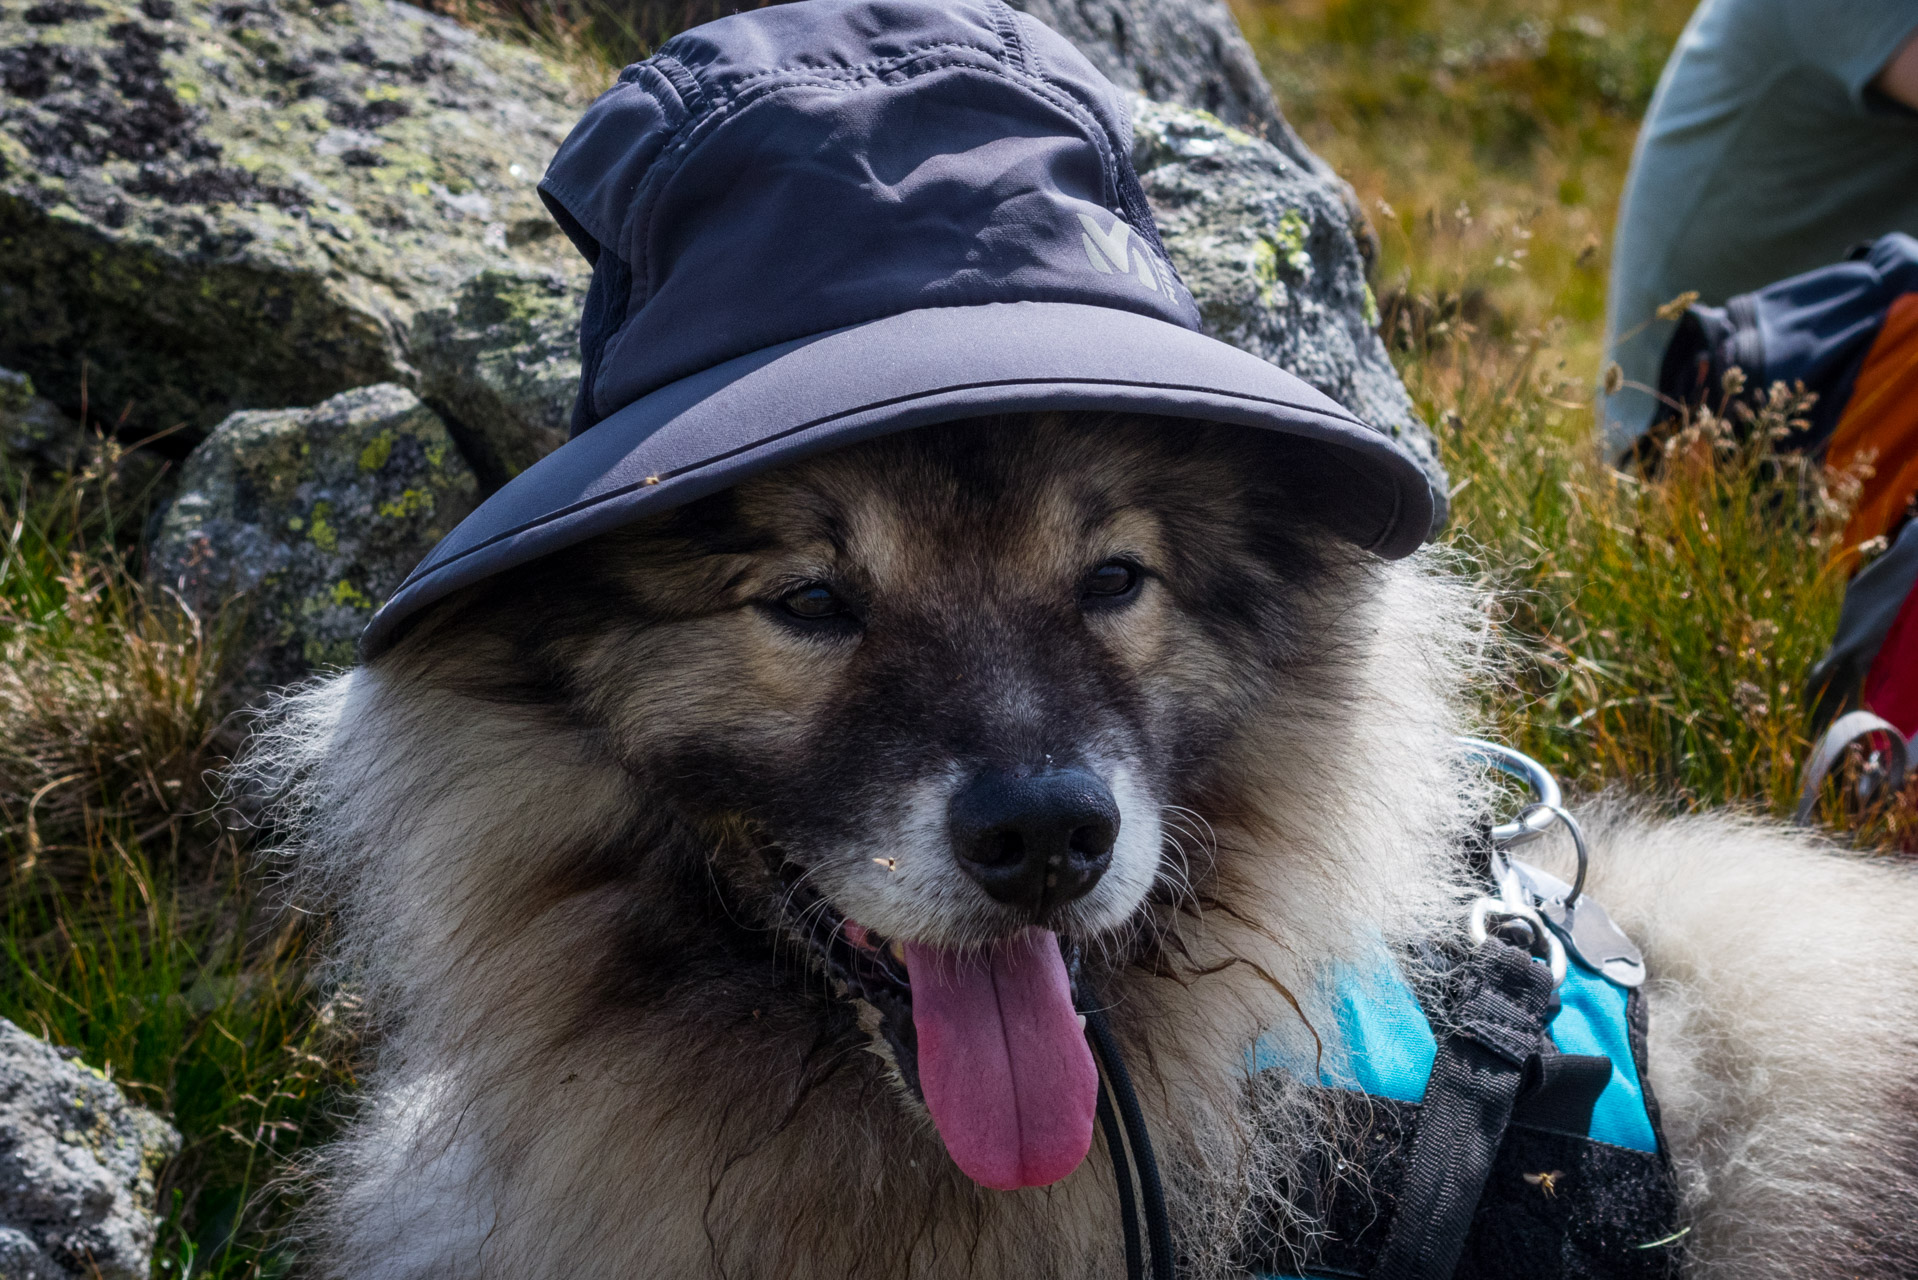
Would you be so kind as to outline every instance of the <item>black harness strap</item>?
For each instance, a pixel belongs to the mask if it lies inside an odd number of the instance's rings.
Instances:
[[[1476,948],[1451,976],[1450,1007],[1452,1030],[1439,1043],[1390,1232],[1371,1280],[1451,1280],[1524,1079],[1526,1063],[1538,1054],[1555,1000],[1551,973],[1526,952],[1493,936]]]

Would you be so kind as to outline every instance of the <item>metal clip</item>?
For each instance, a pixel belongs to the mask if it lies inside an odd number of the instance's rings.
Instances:
[[[1533,936],[1533,945],[1530,949],[1536,954],[1538,945],[1543,945],[1547,962],[1555,987],[1563,983],[1568,971],[1566,950],[1556,930],[1550,927],[1538,911],[1527,905],[1515,905],[1507,900],[1482,897],[1474,901],[1468,923],[1468,933],[1475,946],[1484,944],[1490,937],[1490,920],[1495,917],[1523,920],[1530,926]]]
[[[1793,820],[1798,826],[1810,825],[1824,783],[1853,743],[1863,742],[1869,750],[1866,766],[1857,781],[1856,800],[1866,805],[1884,795],[1894,795],[1903,788],[1913,748],[1894,725],[1869,711],[1855,710],[1837,718],[1828,728],[1806,762],[1801,783],[1801,795]]]
[[[1620,986],[1637,987],[1645,981],[1647,973],[1642,954],[1598,902],[1584,896],[1590,856],[1581,826],[1562,805],[1562,793],[1555,778],[1542,764],[1513,749],[1478,739],[1460,738],[1461,744],[1477,757],[1529,784],[1538,799],[1523,808],[1515,821],[1492,828],[1492,874],[1500,897],[1480,899],[1473,907],[1472,937],[1476,943],[1488,935],[1482,916],[1501,914],[1540,921],[1556,943],[1564,944],[1553,978],[1563,980],[1565,952]],[[1577,856],[1576,880],[1569,885],[1540,869],[1508,856],[1510,847],[1535,839],[1562,822],[1572,838]]]
[[[1556,779],[1542,764],[1512,748],[1481,739],[1461,737],[1457,740],[1474,756],[1523,781],[1533,790],[1538,803],[1534,808],[1542,807],[1561,812],[1562,794]],[[1491,840],[1500,848],[1527,842],[1549,831],[1555,820],[1549,813],[1541,817],[1528,808],[1516,821],[1496,826],[1491,831]]]

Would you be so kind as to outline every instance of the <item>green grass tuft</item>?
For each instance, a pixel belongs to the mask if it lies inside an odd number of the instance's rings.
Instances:
[[[328,1089],[348,1082],[344,1035],[307,982],[302,925],[269,919],[242,834],[223,829],[208,778],[238,734],[219,693],[221,621],[195,618],[173,601],[150,599],[131,572],[134,543],[117,506],[111,449],[92,471],[67,478],[0,475],[0,826],[5,878],[0,887],[0,1015],[57,1044],[75,1047],[135,1099],[172,1119],[185,1141],[160,1182],[166,1216],[156,1257],[156,1275],[236,1278],[280,1273],[286,1263],[277,1233],[295,1204],[280,1188],[288,1156],[326,1131]]]

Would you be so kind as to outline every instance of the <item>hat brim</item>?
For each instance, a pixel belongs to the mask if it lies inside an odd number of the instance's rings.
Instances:
[[[510,481],[442,540],[371,620],[360,641],[362,657],[375,658],[430,604],[485,578],[805,457],[902,429],[1023,410],[1128,412],[1242,425],[1322,442],[1349,466],[1357,525],[1337,532],[1386,559],[1409,555],[1429,533],[1435,502],[1423,469],[1389,438],[1295,376],[1235,347],[1153,317],[1097,305],[1026,301],[913,310],[752,352],[662,387],[606,418]]]

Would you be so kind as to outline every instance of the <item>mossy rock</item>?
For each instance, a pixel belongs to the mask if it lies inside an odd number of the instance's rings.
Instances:
[[[1377,309],[1340,191],[1268,141],[1201,111],[1134,98],[1134,158],[1168,252],[1198,304],[1205,332],[1285,368],[1393,436],[1419,459],[1432,479],[1442,521],[1447,481],[1429,428],[1418,415],[1376,331]]]
[[[584,271],[536,199],[535,182],[582,106],[564,69],[527,48],[487,38],[444,18],[389,0],[338,0],[312,5],[253,0],[94,0],[0,8],[0,363],[31,373],[43,394],[76,415],[84,395],[93,417],[136,436],[185,425],[173,439],[188,445],[234,409],[310,404],[352,387],[385,380],[412,381],[407,335],[418,313],[447,305],[467,278],[485,267],[570,275]]]
[[[487,270],[469,281],[449,307],[423,314],[414,327],[414,345],[421,395],[441,413],[488,493],[566,441],[581,371],[578,334],[583,297],[580,279],[552,273],[532,275]]]
[[[478,504],[478,483],[443,422],[406,388],[387,383],[346,392],[310,409],[247,411],[230,416],[190,457],[182,470],[178,495],[163,516],[149,557],[148,578],[154,586],[173,590],[210,620],[229,607],[240,611],[224,620],[237,634],[233,670],[243,695],[295,680],[313,671],[351,665],[358,632],[428,550]]]

